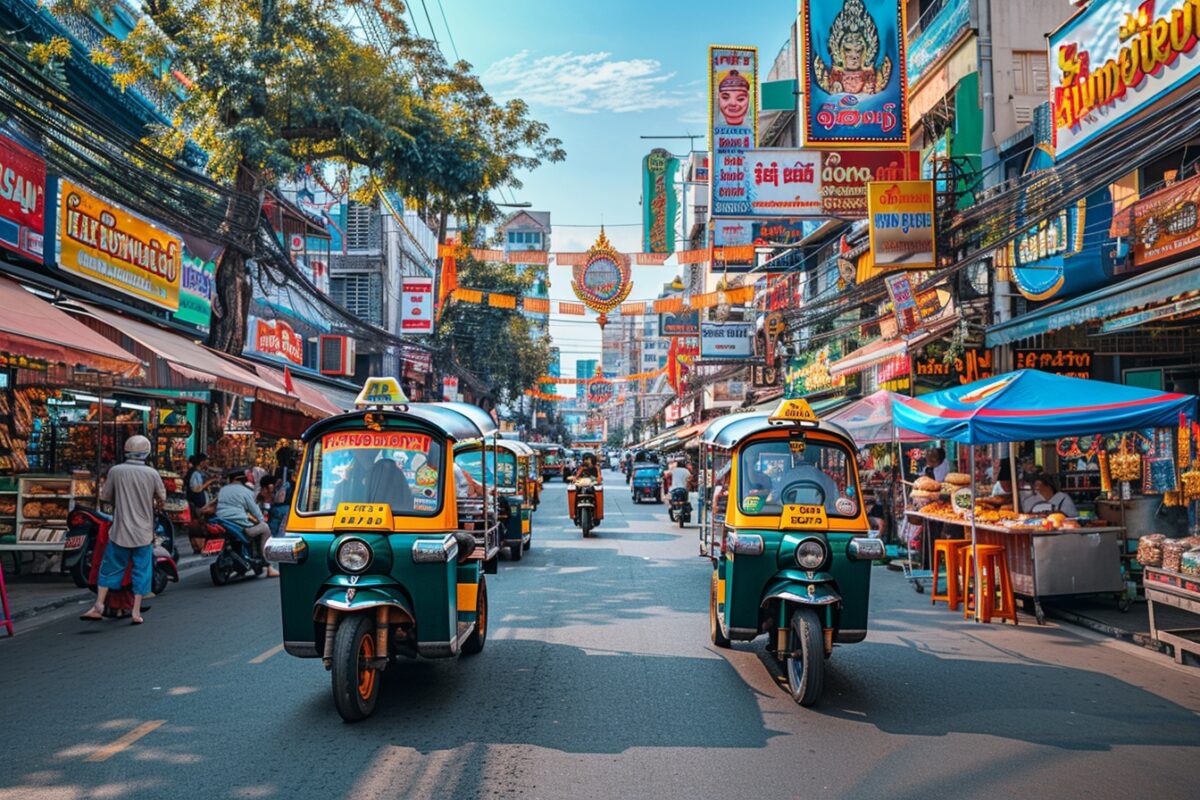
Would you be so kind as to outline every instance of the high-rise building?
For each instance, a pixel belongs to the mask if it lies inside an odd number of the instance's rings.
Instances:
[[[584,359],[576,361],[576,372],[575,376],[578,380],[583,381],[594,377],[600,362],[598,359]],[[577,401],[580,407],[586,408],[587,394],[587,384],[582,382],[576,384],[576,391]]]

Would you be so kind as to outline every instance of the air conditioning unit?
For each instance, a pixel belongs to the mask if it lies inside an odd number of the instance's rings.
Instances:
[[[353,377],[355,370],[355,340],[351,337],[335,335],[319,335],[319,360],[320,372],[325,375],[347,377]]]

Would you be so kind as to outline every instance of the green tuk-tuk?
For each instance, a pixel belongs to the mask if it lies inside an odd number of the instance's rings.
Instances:
[[[883,542],[871,537],[858,478],[853,439],[842,429],[818,419],[803,400],[784,400],[774,414],[748,413],[727,415],[712,422],[701,436],[701,551],[713,564],[710,588],[710,637],[718,647],[729,647],[732,640],[750,640],[767,633],[769,651],[784,665],[791,696],[801,705],[815,704],[822,692],[825,664],[835,643],[859,643],[867,634],[871,560],[884,557]]]
[[[455,447],[455,463],[469,475],[472,483],[485,483],[494,487],[498,498],[498,509],[501,528],[501,547],[508,547],[511,561],[520,561],[531,546],[532,516],[534,503],[528,478],[533,451],[525,443],[514,440],[489,438],[461,443]]]
[[[331,674],[334,703],[344,720],[357,721],[373,713],[383,669],[400,656],[448,657],[478,653],[487,636],[488,604],[485,573],[495,573],[499,550],[499,531],[492,494],[486,485],[481,497],[458,497],[455,476],[455,444],[495,434],[492,418],[477,407],[459,403],[407,403],[395,379],[370,379],[358,399],[359,410],[320,421],[302,435],[304,450],[286,530],[266,543],[266,558],[279,563],[284,647],[291,656],[322,659]]]

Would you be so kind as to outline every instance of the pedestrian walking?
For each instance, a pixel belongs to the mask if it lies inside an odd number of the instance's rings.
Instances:
[[[150,440],[137,434],[125,442],[125,461],[111,468],[99,494],[99,500],[112,504],[113,521],[99,572],[96,603],[80,618],[88,621],[101,620],[108,591],[121,589],[127,567],[132,566],[132,583],[134,602],[131,614],[132,624],[141,625],[144,621],[142,615],[142,600],[151,590],[155,521],[155,512],[166,500],[165,486],[157,471],[146,463],[151,450]]]

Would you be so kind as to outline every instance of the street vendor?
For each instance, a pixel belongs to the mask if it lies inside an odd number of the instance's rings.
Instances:
[[[1052,477],[1045,473],[1035,476],[1033,483],[1033,492],[1022,500],[1022,510],[1028,513],[1060,513],[1068,517],[1076,517],[1078,512],[1071,497],[1058,489]]]

